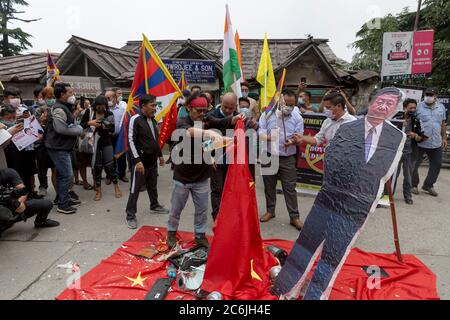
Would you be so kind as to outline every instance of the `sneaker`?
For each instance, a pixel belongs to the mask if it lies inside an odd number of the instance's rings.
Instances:
[[[438,193],[433,189],[435,188],[430,187],[432,188],[428,188],[422,187],[422,190],[426,192],[430,195],[434,197],[438,197]]]
[[[58,207],[57,212],[68,215],[75,214],[77,213],[77,209],[69,206],[65,208],[59,208]]]
[[[127,220],[127,225],[129,229],[137,229],[138,225],[137,220],[135,219],[130,219],[132,220]]]
[[[79,196],[73,191],[69,191],[69,195],[72,200],[79,200]]]
[[[56,221],[49,219],[48,218],[45,222],[41,223],[35,222],[35,228],[51,228],[60,226],[60,223]]]
[[[204,234],[200,235],[200,234],[195,236],[195,244],[199,246],[204,246],[208,248],[210,247],[209,241],[208,240]]]
[[[411,190],[411,193],[417,195],[421,194],[420,193],[417,187],[413,187]]]
[[[44,197],[48,196],[47,195],[47,189],[46,189],[42,187],[41,188],[40,186],[38,195]]]
[[[160,206],[155,207],[155,208],[150,210],[150,213],[157,214],[169,214],[169,210],[165,208],[164,207],[159,205]]]
[[[414,203],[412,199],[405,199],[405,203],[409,205],[413,205]]]
[[[174,248],[177,244],[176,232],[170,231],[169,231],[167,235],[167,245],[168,245],[170,249]]]
[[[69,206],[74,207],[79,207],[81,205],[81,201],[80,200],[76,200],[72,199],[69,202]]]

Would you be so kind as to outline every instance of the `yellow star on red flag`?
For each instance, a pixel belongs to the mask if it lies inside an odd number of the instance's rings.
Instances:
[[[139,285],[143,288],[145,288],[144,281],[148,278],[142,278],[141,276],[141,272],[139,272],[138,277],[134,279],[129,277],[125,277],[129,280],[133,282],[132,285],[132,287],[136,287],[134,286]]]

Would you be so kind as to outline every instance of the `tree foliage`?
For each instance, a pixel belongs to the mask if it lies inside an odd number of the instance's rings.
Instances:
[[[450,67],[450,1],[446,0],[425,0],[422,8],[420,17],[419,30],[426,30],[431,29],[435,30],[435,40],[433,64],[433,73],[431,79],[408,80],[410,84],[426,86],[436,86],[440,88],[444,91],[450,87],[450,79],[449,81]],[[353,58],[352,64],[352,68],[359,69],[364,69],[381,72],[381,65],[383,38],[385,32],[413,31],[415,22],[416,12],[409,12],[406,7],[402,12],[395,16],[390,14],[381,18],[379,28],[369,28],[374,22],[370,21],[362,26],[361,30],[356,34],[358,40],[353,43],[353,47],[359,49]]]
[[[15,21],[19,21],[29,23],[41,19],[22,19],[17,16],[25,11],[19,11],[17,7],[30,5],[24,0],[0,0],[0,54],[5,57],[19,54],[32,46],[29,40],[32,36],[16,26],[16,29],[9,26]]]

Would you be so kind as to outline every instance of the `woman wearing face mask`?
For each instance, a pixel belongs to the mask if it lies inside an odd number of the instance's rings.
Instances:
[[[119,188],[118,181],[118,175],[114,159],[114,150],[111,135],[115,130],[113,113],[108,110],[108,101],[104,96],[100,96],[95,99],[92,110],[86,111],[81,122],[81,126],[86,129],[91,126],[94,130],[94,152],[92,161],[95,184],[96,194],[94,200],[96,201],[100,201],[102,197],[101,182],[103,168],[111,179],[114,185],[116,198],[121,198],[122,194]]]

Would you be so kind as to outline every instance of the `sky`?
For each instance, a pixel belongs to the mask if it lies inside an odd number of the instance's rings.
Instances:
[[[356,39],[356,34],[363,24],[375,17],[383,16],[389,13],[398,14],[405,6],[415,12],[418,0],[189,0],[166,0],[160,1],[140,0],[27,0],[30,5],[20,17],[25,18],[42,18],[42,20],[28,24],[15,21],[13,27],[22,27],[24,31],[33,35],[31,42],[33,46],[28,52],[43,52],[48,51],[60,53],[64,50],[72,34],[113,47],[122,47],[130,40],[141,40],[144,32],[150,40],[189,39],[223,39],[225,12],[225,4],[229,4],[232,23],[234,30],[238,29],[241,39],[262,39],[266,31],[269,38],[305,38],[309,33],[316,38],[325,38],[330,40],[329,44],[338,57],[350,62],[355,50],[349,47]]]

